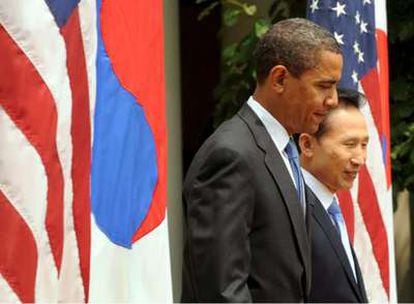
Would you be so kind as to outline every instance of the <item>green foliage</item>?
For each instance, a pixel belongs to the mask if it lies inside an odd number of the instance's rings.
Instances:
[[[262,19],[254,21],[254,30],[252,31],[238,43],[231,44],[223,48],[222,55],[222,75],[221,80],[215,91],[215,95],[218,100],[215,112],[214,119],[215,126],[223,120],[233,115],[240,106],[251,94],[255,84],[256,78],[252,58],[254,47],[259,37],[265,33],[269,26],[269,22]]]

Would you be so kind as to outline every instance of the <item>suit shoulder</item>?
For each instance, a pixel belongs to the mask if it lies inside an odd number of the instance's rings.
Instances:
[[[202,168],[209,168],[210,171],[216,167],[224,167],[230,164],[237,165],[245,168],[248,166],[249,160],[257,149],[252,134],[244,121],[237,116],[234,116],[233,118],[221,124],[216,130],[203,144],[197,152],[194,157],[187,173],[187,178]]]
[[[221,124],[205,143],[208,145],[213,145],[218,148],[220,148],[239,151],[239,152],[243,151],[242,148],[250,146],[254,143],[254,138],[252,133],[246,122],[237,115],[236,114],[233,118]]]

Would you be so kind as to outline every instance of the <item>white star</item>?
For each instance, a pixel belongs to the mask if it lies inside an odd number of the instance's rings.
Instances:
[[[346,14],[345,10],[346,4],[342,4],[342,6],[339,1],[337,1],[336,6],[337,7],[330,8],[334,11],[336,11],[337,18],[338,17],[340,17],[343,13],[343,15],[347,15]]]
[[[320,8],[318,6],[319,0],[312,0],[312,2],[310,6],[310,8],[312,12],[313,13]]]
[[[363,5],[367,4],[371,4],[371,0],[363,0]]]
[[[359,52],[358,57],[358,63],[364,62],[364,56],[363,58],[364,54],[363,52]]]
[[[344,41],[343,40],[344,34],[338,34],[335,30],[334,35],[334,36],[336,40],[339,43],[337,44],[344,45]]]
[[[361,34],[364,33],[368,33],[367,27],[368,23],[367,23],[362,20],[361,19],[360,30]]]
[[[355,16],[355,20],[356,24],[359,24],[360,22],[360,15],[359,11],[357,11]]]
[[[353,69],[352,75],[351,77],[353,81],[355,84],[358,83],[358,73],[354,70]]]
[[[359,54],[361,52],[359,44],[356,40],[355,43],[353,45],[354,52],[355,54]]]

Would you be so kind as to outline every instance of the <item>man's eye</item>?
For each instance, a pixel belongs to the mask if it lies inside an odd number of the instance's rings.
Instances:
[[[356,144],[353,142],[346,142],[344,145],[347,147],[355,147]]]
[[[321,84],[317,85],[322,89],[326,89],[325,90],[333,88],[332,87],[332,85],[330,84]]]

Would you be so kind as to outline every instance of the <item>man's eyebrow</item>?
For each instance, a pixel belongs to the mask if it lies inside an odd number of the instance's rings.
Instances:
[[[355,136],[351,135],[351,136],[344,137],[343,140],[346,141],[356,141],[354,140],[360,141],[358,140],[365,141],[369,141],[369,136],[366,136],[362,138],[362,139],[357,136]]]
[[[315,82],[320,83],[324,83],[335,84],[339,81],[338,80],[331,78],[327,79],[320,79]]]

